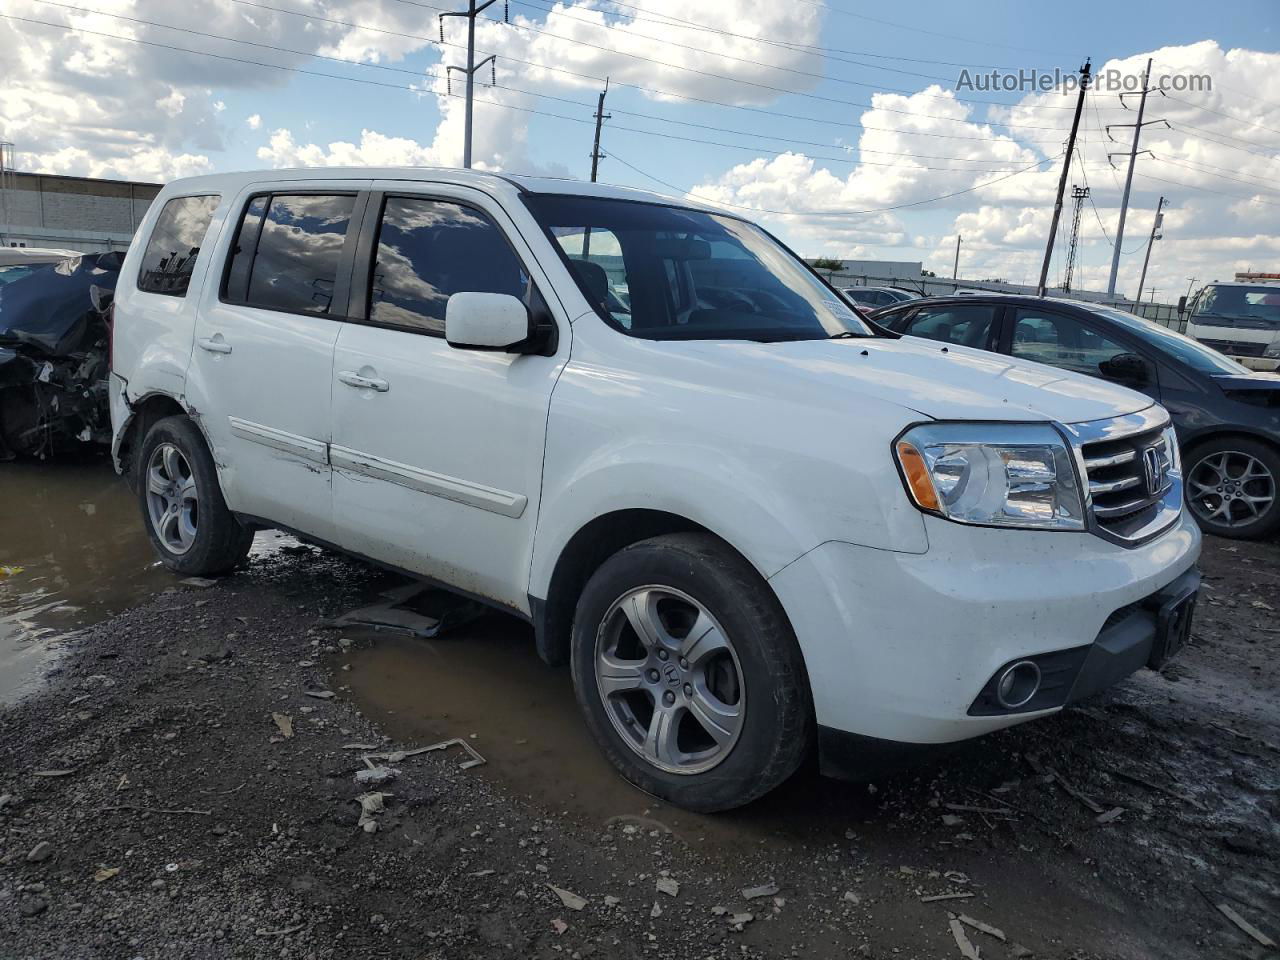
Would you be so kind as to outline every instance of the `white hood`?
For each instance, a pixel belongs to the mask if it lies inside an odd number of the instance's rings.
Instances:
[[[992,353],[912,337],[793,341],[772,343],[719,343],[681,344],[719,353],[732,346],[744,371],[757,374],[761,388],[768,391],[770,381],[789,373],[823,391],[835,389],[842,393],[869,396],[907,408],[934,419],[956,420],[1051,421],[1074,423],[1120,416],[1151,406],[1154,400],[1145,395],[1098,379]]]

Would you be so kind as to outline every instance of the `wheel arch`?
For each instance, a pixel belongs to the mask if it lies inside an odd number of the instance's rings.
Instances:
[[[595,517],[580,526],[567,540],[557,556],[543,597],[529,596],[538,654],[548,665],[559,666],[568,663],[573,616],[579,596],[592,574],[608,557],[637,542],[671,533],[703,533],[716,538],[755,569],[749,558],[726,538],[702,524],[678,513],[650,508],[626,508],[613,510]]]
[[[1239,438],[1262,444],[1280,454],[1280,445],[1272,434],[1239,424],[1228,429],[1205,429],[1197,432],[1180,441],[1180,445],[1184,460],[1191,452],[1215,440]]]
[[[113,452],[117,468],[136,493],[136,460],[144,438],[153,425],[160,420],[170,416],[186,415],[190,413],[180,400],[169,394],[161,392],[153,392],[142,397],[129,405],[130,412],[124,426],[119,432],[119,440]]]

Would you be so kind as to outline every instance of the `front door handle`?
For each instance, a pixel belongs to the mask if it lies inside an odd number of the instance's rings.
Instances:
[[[221,334],[216,334],[211,338],[200,338],[197,342],[200,347],[209,352],[219,354],[230,354],[232,351],[232,346],[225,342]]]
[[[364,376],[352,371],[341,371],[338,375],[339,381],[354,388],[371,389],[380,393],[389,392],[389,383],[385,380],[377,378]]]

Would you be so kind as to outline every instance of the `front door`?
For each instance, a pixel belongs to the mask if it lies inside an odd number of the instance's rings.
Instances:
[[[385,195],[373,194],[366,217],[368,252],[356,264],[353,304],[363,295],[363,323],[345,323],[338,338],[333,371],[333,501],[338,543],[349,550],[421,574],[482,598],[528,613],[527,581],[540,493],[546,422],[552,389],[568,355],[569,325],[528,248],[500,207],[483,193],[444,184],[417,192],[401,184],[385,184]],[[510,294],[558,322],[559,341],[552,357],[453,348],[444,339],[445,308],[450,294],[471,291]]]
[[[347,301],[356,230],[366,197],[360,190],[367,184],[306,182],[296,190],[276,185],[238,199],[221,263],[228,263],[220,283],[207,283],[188,378],[188,394],[193,410],[211,441],[226,499],[232,510],[328,540],[332,531],[328,451],[333,355]]]

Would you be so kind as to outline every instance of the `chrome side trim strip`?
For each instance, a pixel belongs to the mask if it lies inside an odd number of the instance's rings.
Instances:
[[[230,431],[234,436],[304,458],[317,464],[328,465],[327,444],[322,441],[298,435],[235,417],[229,417]]]
[[[520,518],[529,500],[525,495],[508,492],[389,460],[339,445],[330,445],[330,458],[334,467],[389,482],[422,492],[512,518]]]

